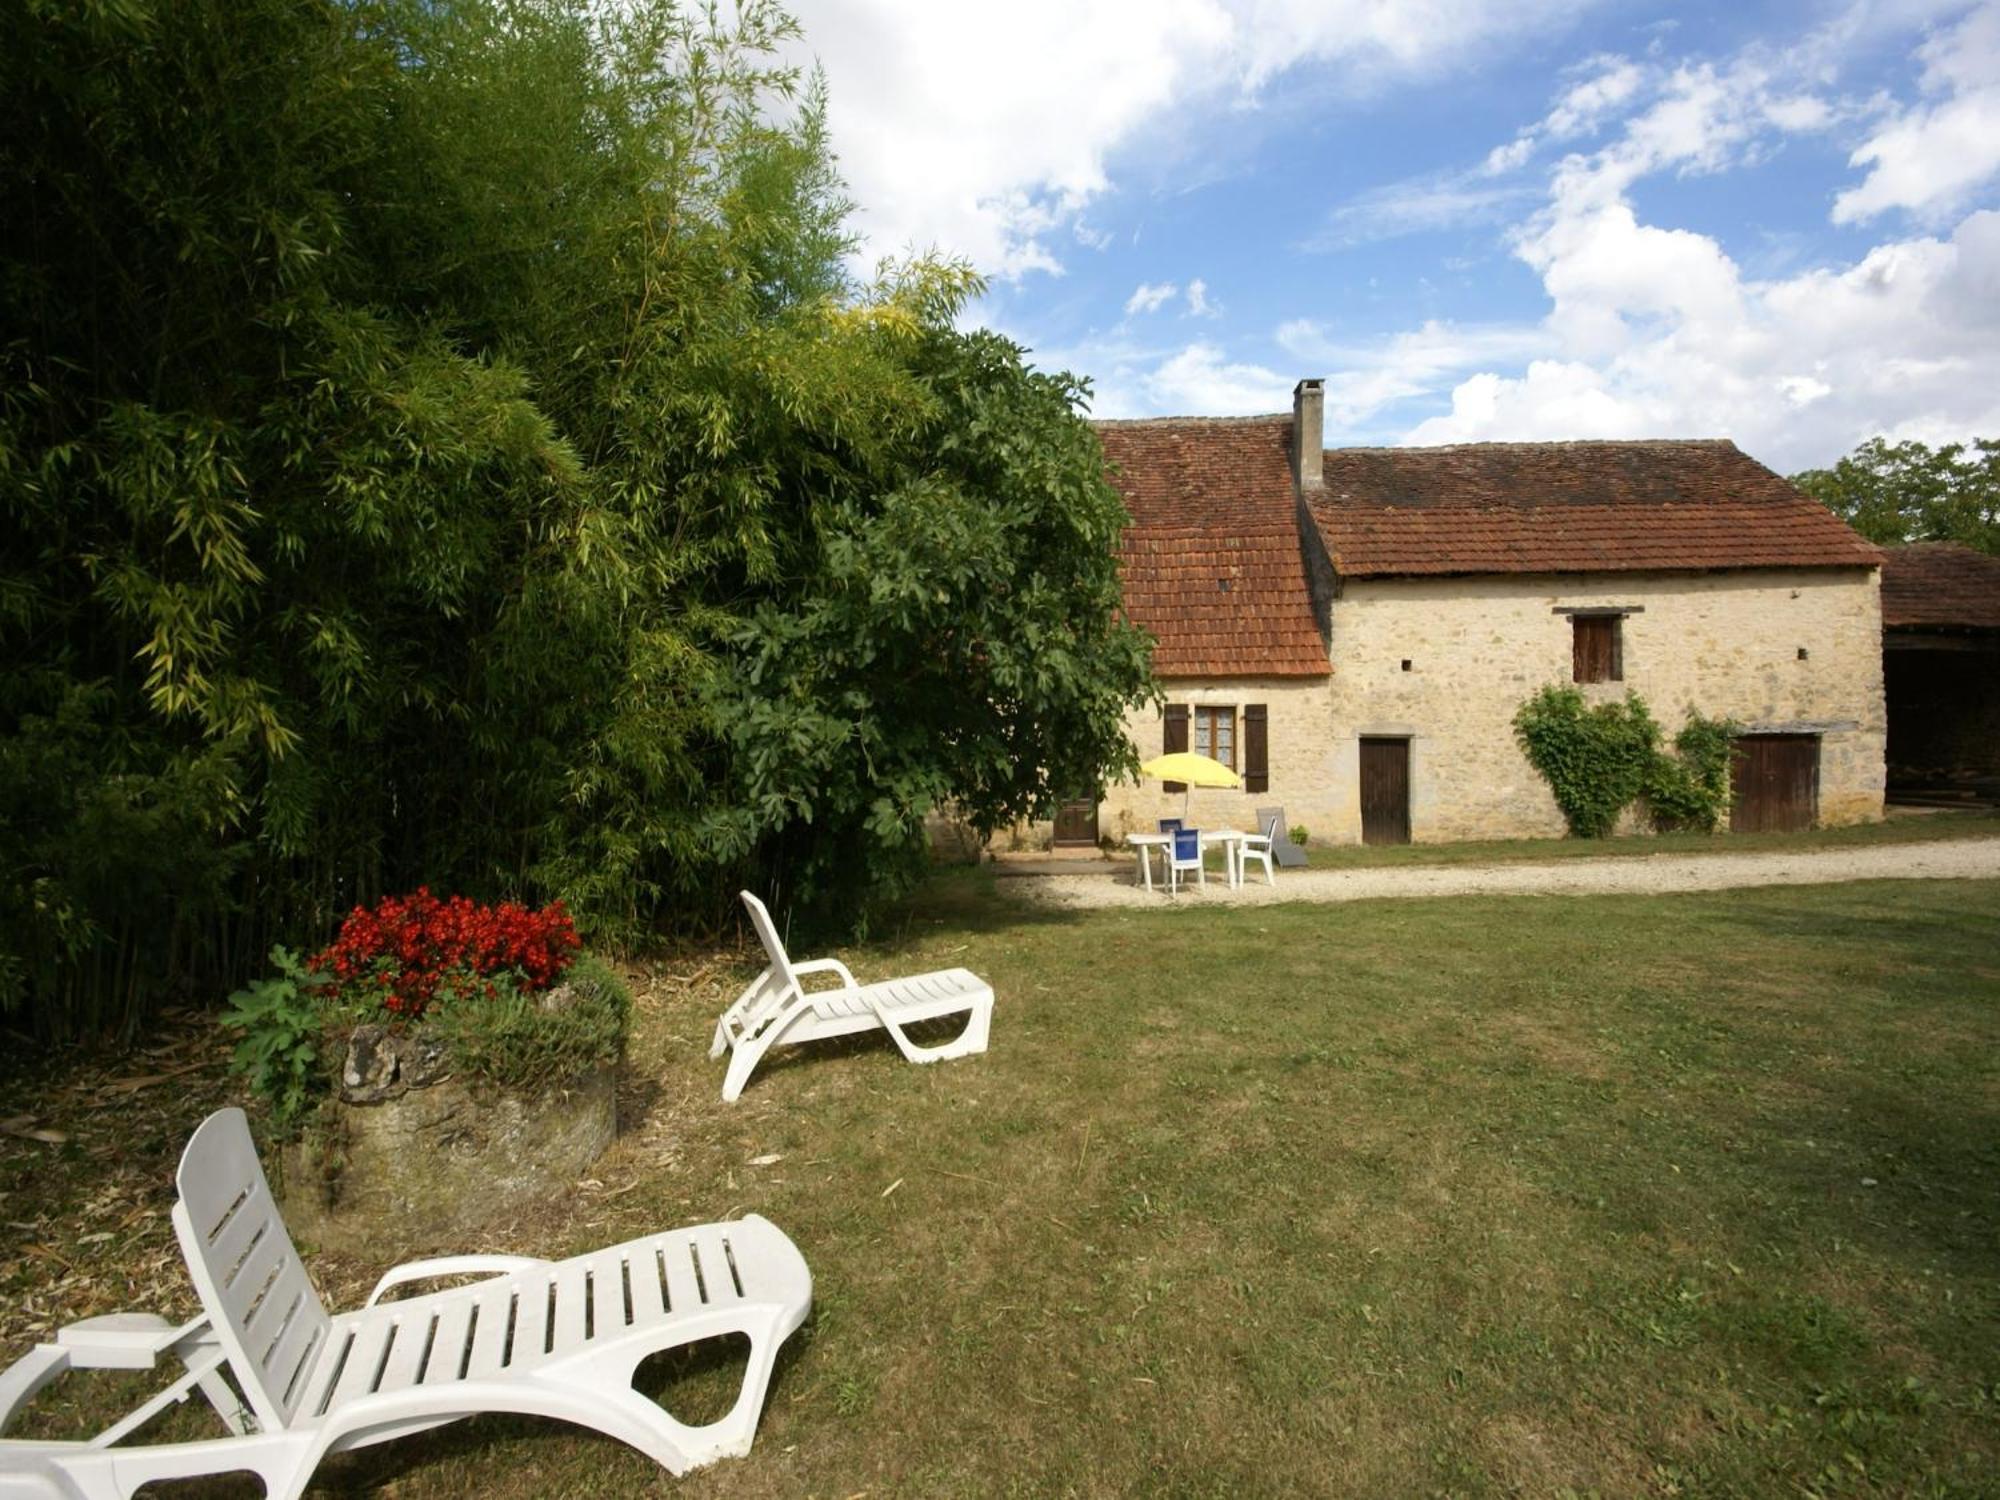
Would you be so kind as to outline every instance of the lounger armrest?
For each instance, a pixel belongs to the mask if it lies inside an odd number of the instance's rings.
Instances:
[[[826,958],[793,965],[794,974],[800,976],[814,973],[831,972],[839,976],[845,988],[854,989],[860,988],[854,977],[842,961],[836,958]]]
[[[144,1370],[152,1367],[159,1356],[206,1328],[207,1318],[199,1318],[178,1327],[153,1314],[121,1313],[98,1316],[71,1324],[56,1332],[55,1344],[68,1352],[72,1366],[79,1368]]]
[[[417,1260],[397,1267],[383,1276],[369,1296],[363,1307],[373,1307],[384,1292],[396,1286],[418,1280],[465,1275],[487,1275],[498,1276],[535,1269],[551,1263],[536,1258],[505,1255],[466,1255]]]

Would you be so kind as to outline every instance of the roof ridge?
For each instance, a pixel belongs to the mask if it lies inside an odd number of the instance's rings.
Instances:
[[[1427,454],[1472,450],[1515,449],[1706,447],[1737,447],[1730,437],[1685,438],[1660,438],[1521,440],[1497,440],[1425,445],[1357,445],[1325,448],[1327,454]]]
[[[1178,415],[1125,418],[1090,418],[1091,424],[1096,427],[1128,427],[1182,425],[1203,426],[1253,425],[1279,422],[1290,423],[1293,414],[1287,412],[1265,414],[1226,416]]]

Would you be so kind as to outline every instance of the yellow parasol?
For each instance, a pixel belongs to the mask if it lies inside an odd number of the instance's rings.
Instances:
[[[1235,771],[1211,757],[1197,753],[1183,751],[1164,755],[1143,763],[1139,768],[1142,775],[1167,781],[1182,782],[1190,789],[1195,786],[1214,787],[1240,787],[1241,779]],[[1188,793],[1184,792],[1183,819],[1187,816]]]

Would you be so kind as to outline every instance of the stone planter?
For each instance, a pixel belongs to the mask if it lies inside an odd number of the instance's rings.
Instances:
[[[616,1132],[615,1068],[605,1066],[528,1096],[450,1077],[436,1041],[366,1025],[352,1034],[339,1096],[324,1107],[314,1127],[283,1154],[285,1214],[295,1238],[317,1247],[356,1252],[413,1239],[469,1250],[480,1248],[477,1230],[570,1189],[611,1142]]]

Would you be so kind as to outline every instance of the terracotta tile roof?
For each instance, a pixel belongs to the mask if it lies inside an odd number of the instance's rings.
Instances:
[[[1955,543],[1921,543],[1882,549],[1882,608],[1885,627],[2000,629],[2000,558]]]
[[[1290,417],[1108,421],[1096,425],[1116,485],[1134,518],[1120,546],[1125,604],[1129,616],[1157,638],[1153,667],[1160,676],[1322,676],[1330,674],[1328,654],[1315,622],[1299,533],[1288,452]]]
[[[1349,577],[1467,574],[1865,566],[1878,564],[1879,552],[1828,510],[1725,440],[1487,443],[1425,448],[1330,449],[1324,456],[1325,489],[1310,508],[1338,572]]]

